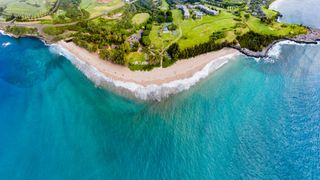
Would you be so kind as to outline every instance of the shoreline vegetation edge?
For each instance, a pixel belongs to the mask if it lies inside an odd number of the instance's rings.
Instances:
[[[238,46],[226,47],[220,50],[211,52],[187,59],[180,60],[171,66],[166,68],[155,68],[150,71],[131,71],[128,67],[115,64],[111,62],[103,60],[95,53],[91,53],[85,49],[78,46],[72,42],[66,42],[62,40],[54,44],[47,42],[43,37],[35,35],[27,35],[21,37],[33,37],[42,40],[47,46],[52,47],[56,52],[70,60],[81,72],[85,74],[87,78],[94,82],[97,86],[109,89],[126,96],[144,100],[157,100],[159,101],[173,94],[175,94],[188,89],[202,79],[206,78],[211,73],[229,62],[229,60],[234,60],[236,56],[243,54],[249,56],[249,57],[260,58],[268,57],[268,52],[278,43],[284,41],[290,41],[301,44],[317,44],[320,36],[320,30],[310,28],[308,34],[298,36],[294,38],[286,38],[277,40],[272,43],[261,52],[255,52]],[[14,35],[11,35],[2,30],[1,33],[15,38],[21,38]]]

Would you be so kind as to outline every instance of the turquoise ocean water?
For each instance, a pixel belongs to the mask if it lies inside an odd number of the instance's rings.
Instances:
[[[276,9],[274,10],[280,11],[283,16],[280,20],[285,22],[298,24],[302,24],[307,25],[314,28],[320,28],[320,21],[319,23],[320,15],[319,11],[320,7],[320,3],[319,0],[277,0],[269,7],[272,9]]]
[[[122,97],[112,92],[98,88],[79,71],[65,58],[53,52],[39,40],[32,38],[15,39],[1,35],[0,40],[0,93],[0,179],[320,179],[320,45],[299,45],[285,42],[273,49],[277,57],[270,59],[256,59],[240,56],[237,61],[228,64],[190,89],[160,102],[143,102]]]

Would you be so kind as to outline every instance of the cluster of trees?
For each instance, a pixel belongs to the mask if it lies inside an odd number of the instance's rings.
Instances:
[[[137,50],[140,44],[134,44],[132,49],[129,44],[126,40],[131,34],[135,32],[134,26],[130,22],[130,18],[124,18],[116,22],[112,22],[105,20],[102,18],[96,22],[92,21],[83,21],[79,23],[75,26],[70,26],[70,30],[75,29],[77,32],[73,36],[73,42],[79,46],[84,48],[91,52],[98,52],[102,59],[109,60],[117,64],[125,64],[125,55],[129,52],[133,50]]]
[[[144,28],[145,29],[142,34],[141,43],[146,46],[149,46],[151,43],[149,36],[150,33],[152,29],[152,21],[150,18]]]
[[[60,2],[59,9],[60,9],[66,12],[65,15],[61,15],[58,17],[60,21],[64,21],[66,17],[67,18],[74,20],[78,20],[83,19],[89,17],[89,13],[83,9],[80,8],[80,6],[81,0],[60,0]]]
[[[213,40],[208,41],[208,42],[196,45],[192,47],[186,48],[181,50],[178,44],[176,43],[172,44],[168,50],[169,55],[170,55],[173,60],[190,58],[199,55],[209,52],[219,50],[225,47],[236,44],[235,40],[233,43],[227,42],[217,43]]]
[[[65,32],[64,27],[57,27],[50,26],[43,28],[43,32],[49,35],[54,35],[52,36],[63,34]]]
[[[274,41],[283,38],[279,36],[265,35],[259,34],[252,31],[249,32],[241,36],[237,36],[237,39],[240,44],[242,48],[246,48],[255,51],[261,51],[266,47],[272,43]]]
[[[37,33],[37,29],[35,28],[22,27],[14,26],[7,26],[6,28],[6,32],[8,32],[17,36],[22,36],[31,34],[35,34]]]
[[[104,49],[100,50],[99,54],[100,58],[106,60],[110,60],[114,63],[122,65],[126,64],[125,63],[125,55],[127,51],[127,50],[124,45],[121,46],[117,48],[111,49]]]
[[[226,36],[225,32],[214,32],[213,34],[212,32],[211,39],[215,41],[216,40],[221,39],[226,37]]]
[[[159,64],[155,65],[151,64],[142,65],[138,64],[134,64],[130,63],[128,67],[129,67],[130,70],[135,71],[149,71],[156,67],[159,67]]]
[[[261,22],[268,24],[273,24],[271,23],[275,22],[278,18],[279,17],[283,16],[278,12],[277,13],[275,16],[271,17],[271,18],[266,16],[261,18],[260,17]]]
[[[129,34],[128,30],[126,29],[122,29],[126,27],[120,22],[115,25],[112,26],[114,27],[108,27],[105,25],[98,23],[85,21],[80,23],[79,22],[78,27],[79,27],[78,32],[74,34],[74,39],[79,42],[83,41],[89,43],[97,44],[100,48],[106,46],[113,44],[118,45],[120,45],[125,42]]]
[[[173,24],[171,24],[167,26],[170,31],[173,31],[177,29],[179,27],[177,25],[172,23]]]
[[[6,7],[0,7],[0,15],[2,15],[3,11],[4,13],[5,8]]]
[[[170,11],[163,12],[161,11],[155,11],[158,13],[154,14],[154,15],[153,19],[159,23],[173,22],[172,12]]]

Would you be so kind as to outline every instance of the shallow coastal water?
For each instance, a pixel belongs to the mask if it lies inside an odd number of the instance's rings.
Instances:
[[[281,21],[289,23],[301,24],[309,26],[315,28],[320,28],[320,20],[319,22],[320,16],[319,10],[320,8],[320,4],[319,0],[278,0],[271,4],[270,8],[279,11],[284,16],[279,20]]]
[[[98,88],[79,71],[65,58],[53,52],[40,41],[32,38],[15,39],[5,36],[0,36],[0,54],[0,175],[1,179],[214,179],[262,178],[267,179],[316,179],[320,177],[320,45],[300,45],[289,43],[283,43],[272,50],[272,59],[256,59],[240,56],[239,60],[228,64],[190,89],[160,102],[141,102],[119,96],[112,92]]]

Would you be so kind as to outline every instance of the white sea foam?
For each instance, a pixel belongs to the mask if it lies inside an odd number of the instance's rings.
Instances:
[[[268,58],[264,58],[264,61],[269,63],[273,63],[281,58],[281,54],[283,45],[287,45],[302,46],[312,46],[319,45],[319,42],[316,43],[318,44],[314,44],[298,43],[293,41],[287,40],[283,41],[281,41],[277,43],[270,49],[269,50],[267,54],[268,56]],[[262,60],[259,58],[258,58],[259,59],[258,61]]]
[[[11,37],[14,37],[11,35],[6,33],[5,31],[1,30],[0,29],[0,34],[3,35]]]
[[[5,33],[3,30],[0,30],[0,34],[3,35],[8,35],[6,34]]]
[[[12,44],[9,42],[5,42],[4,44],[3,42],[1,46],[5,48],[6,47]]]
[[[270,48],[267,54],[270,58],[272,58],[279,59],[281,54],[282,49],[282,45],[280,41],[279,43],[275,44],[271,49]]]
[[[105,87],[113,90],[122,94],[132,96],[139,99],[144,100],[155,100],[159,101],[172,95],[188,89],[202,79],[207,77],[210,73],[218,69],[224,65],[224,64],[228,63],[230,59],[234,57],[233,54],[222,57],[216,60],[209,63],[200,71],[194,74],[192,77],[184,79],[172,81],[161,85],[152,85],[144,86],[131,82],[125,82],[111,79],[100,72],[94,67],[78,59],[62,47],[58,45],[52,45],[50,49],[54,52],[64,56],[70,60],[77,68],[85,74],[87,78],[94,82],[97,86],[101,87]]]

